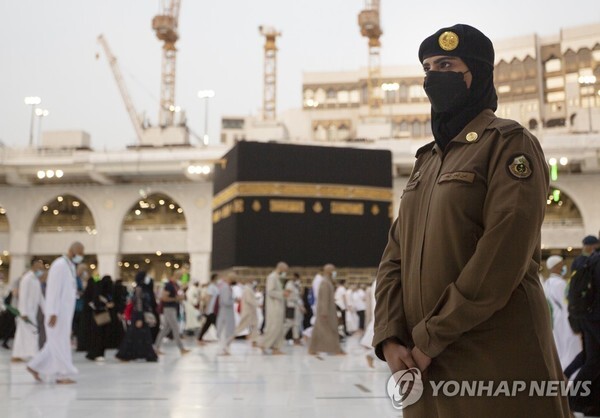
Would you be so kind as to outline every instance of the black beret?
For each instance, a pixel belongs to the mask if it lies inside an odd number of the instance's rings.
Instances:
[[[588,235],[582,240],[583,245],[591,245],[598,244],[600,241],[598,238],[592,235]]]
[[[494,67],[494,50],[493,45],[490,39],[477,29],[471,26],[463,24],[456,24],[455,26],[440,29],[434,34],[425,39],[421,44],[419,50],[419,60],[421,64],[425,58],[438,55],[453,56],[463,58],[469,58],[481,61]]]

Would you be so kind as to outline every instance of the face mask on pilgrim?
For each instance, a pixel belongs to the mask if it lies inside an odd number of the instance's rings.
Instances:
[[[563,265],[562,269],[561,270],[561,276],[565,277],[567,274],[568,270],[566,265]]]
[[[78,264],[82,262],[84,257],[83,256],[83,255],[78,254],[74,256],[73,255],[72,259],[71,259],[74,264]]]
[[[430,101],[434,111],[440,113],[455,111],[466,103],[469,95],[469,90],[464,79],[464,74],[468,73],[469,69],[465,72],[454,72],[428,71],[425,78],[423,86],[426,93]]]

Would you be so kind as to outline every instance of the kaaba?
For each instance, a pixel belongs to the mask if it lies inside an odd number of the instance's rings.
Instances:
[[[392,181],[391,152],[383,150],[367,150],[363,149],[250,142],[243,141],[234,146],[215,167],[212,212],[213,229],[212,246],[212,269],[217,271],[235,267],[269,267],[282,260],[292,266],[303,267],[320,266],[330,262],[342,267],[377,267],[386,244],[392,216]]]

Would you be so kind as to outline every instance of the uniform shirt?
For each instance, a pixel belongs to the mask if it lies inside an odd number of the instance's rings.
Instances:
[[[436,357],[451,344],[479,326],[485,328],[487,320],[500,321],[503,315],[493,315],[509,304],[522,315],[540,316],[540,305],[547,309],[537,274],[541,255],[541,230],[548,190],[548,168],[538,140],[516,122],[498,118],[488,109],[479,114],[446,147],[444,152],[433,142],[423,147],[417,152],[415,165],[401,198],[399,214],[391,228],[387,245],[380,264],[377,279],[374,344],[381,359],[381,343],[389,338],[395,338],[408,346],[415,345],[431,357]]]

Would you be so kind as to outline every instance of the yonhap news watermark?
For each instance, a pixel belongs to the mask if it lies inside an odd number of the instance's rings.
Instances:
[[[387,382],[387,392],[392,402],[393,408],[402,409],[417,402],[422,396],[427,383],[431,388],[432,397],[442,396],[447,397],[513,397],[526,395],[532,397],[580,396],[585,397],[591,394],[592,381],[524,381],[520,380],[508,381],[485,381],[481,380],[469,381],[447,380],[423,382],[420,370],[415,368],[395,372]]]

